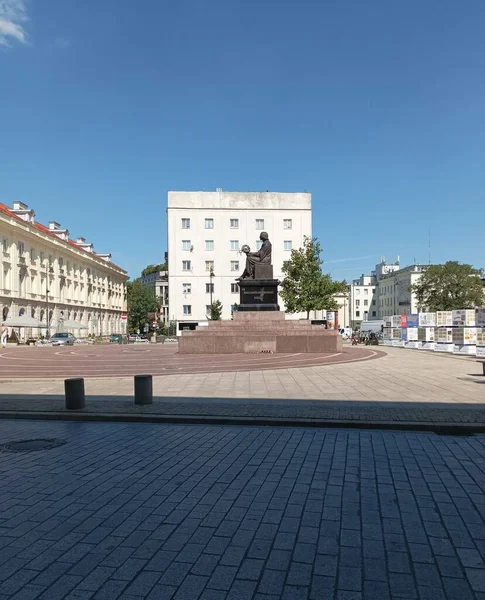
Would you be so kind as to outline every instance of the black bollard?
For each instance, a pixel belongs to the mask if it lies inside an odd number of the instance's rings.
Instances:
[[[66,409],[70,410],[74,410],[81,409],[85,407],[85,401],[84,378],[71,378],[65,380],[65,405]]]
[[[153,398],[153,394],[152,375],[135,375],[134,380],[134,397],[135,395],[134,403],[137,405],[147,405],[152,404]]]

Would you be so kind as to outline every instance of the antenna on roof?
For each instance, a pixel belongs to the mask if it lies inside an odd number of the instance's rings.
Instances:
[[[428,236],[428,250],[429,266],[431,263],[431,230],[429,227]]]

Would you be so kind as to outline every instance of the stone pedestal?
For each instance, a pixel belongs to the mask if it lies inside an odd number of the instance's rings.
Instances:
[[[342,351],[342,339],[337,331],[327,330],[321,325],[311,325],[310,321],[304,320],[285,320],[285,313],[275,310],[264,311],[252,311],[234,312],[234,321],[209,321],[208,326],[199,327],[194,331],[184,331],[179,339],[179,353],[192,354],[282,353],[337,353]]]
[[[254,311],[279,311],[278,298],[278,289],[279,281],[276,279],[246,279],[239,282],[240,294],[240,303],[237,310],[241,312]]]

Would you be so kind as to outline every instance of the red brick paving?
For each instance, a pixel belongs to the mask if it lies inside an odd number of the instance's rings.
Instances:
[[[371,349],[346,347],[342,353],[330,354],[256,354],[210,355],[178,355],[176,345],[146,345],[83,345],[71,347],[27,347],[8,349],[0,349],[0,379],[57,378],[81,376],[86,377],[126,377],[144,373],[156,375],[221,372],[234,372],[292,368],[351,362],[381,357],[384,353]]]

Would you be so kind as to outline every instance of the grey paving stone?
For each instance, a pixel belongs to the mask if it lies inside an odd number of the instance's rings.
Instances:
[[[216,555],[206,555],[202,554],[196,562],[191,569],[191,573],[196,574],[194,575],[208,576],[212,575],[213,572],[220,561],[220,557]]]
[[[209,580],[207,587],[213,589],[229,591],[235,578],[238,570],[236,567],[222,566],[217,566]]]
[[[256,582],[252,581],[244,581],[236,579],[233,583],[227,595],[227,600],[252,600],[255,592],[256,586]]]
[[[286,573],[282,571],[278,571],[267,569],[265,569],[258,587],[258,592],[265,594],[275,595],[280,597],[282,594],[284,584],[286,576]]]

